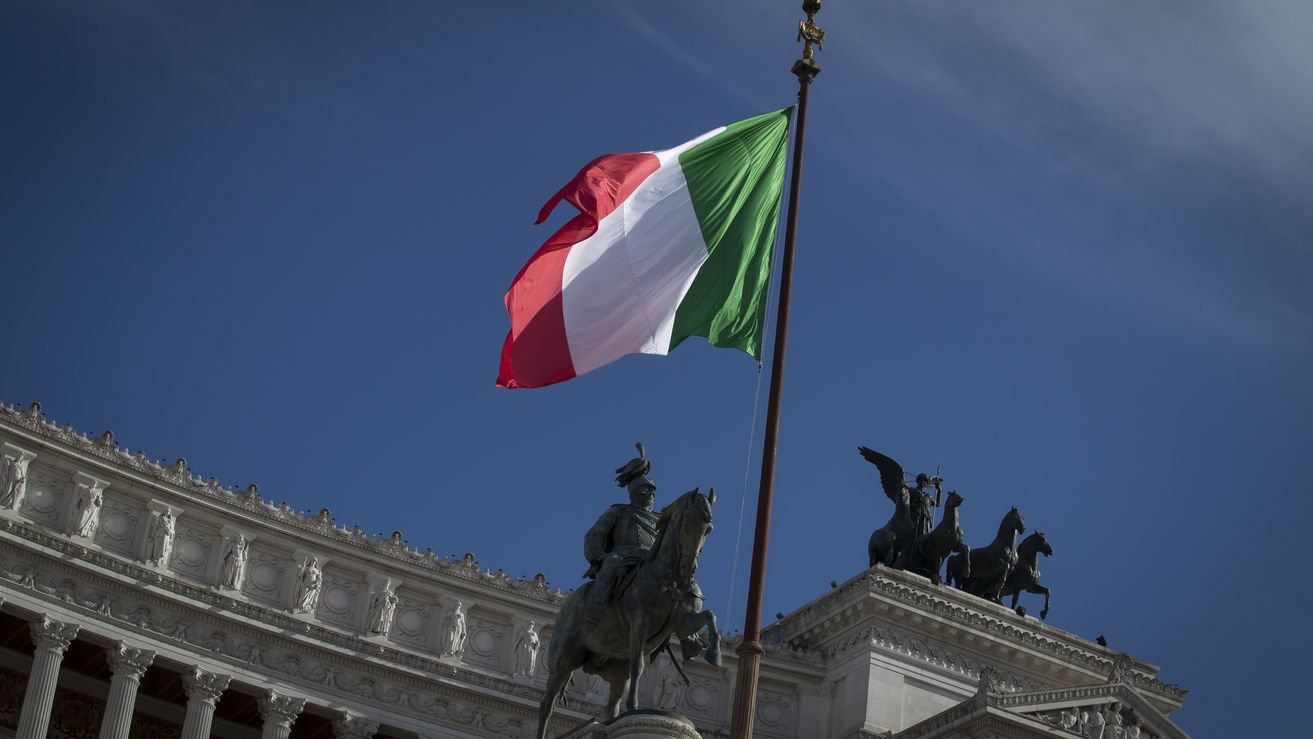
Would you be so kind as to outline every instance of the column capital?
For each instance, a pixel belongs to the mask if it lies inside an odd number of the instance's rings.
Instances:
[[[131,647],[120,641],[116,646],[107,649],[108,661],[114,677],[122,675],[129,677],[134,680],[140,680],[147,668],[151,665],[156,654],[154,651]]]
[[[264,722],[274,724],[280,727],[289,729],[304,707],[306,702],[305,698],[282,695],[270,689],[266,694],[259,698],[259,712]]]
[[[361,716],[353,714],[344,710],[339,717],[332,722],[334,739],[369,739],[375,735],[380,725],[378,721],[371,721]]]
[[[232,678],[228,675],[207,672],[198,667],[193,667],[192,671],[183,675],[182,680],[185,691],[189,700],[197,700],[213,706],[227,688]]]
[[[51,650],[62,656],[78,633],[80,626],[54,620],[48,615],[43,615],[39,621],[30,624],[31,637],[38,650]]]

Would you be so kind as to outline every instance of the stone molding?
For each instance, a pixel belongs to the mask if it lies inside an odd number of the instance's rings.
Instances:
[[[934,586],[919,576],[878,566],[866,570],[764,630],[763,639],[769,646],[784,645],[795,649],[820,645],[836,631],[836,624],[829,618],[836,610],[835,601],[853,602],[875,595],[908,608],[924,612],[966,631],[981,632],[1008,645],[1025,647],[1064,664],[1082,668],[1094,674],[1108,674],[1118,658],[1101,655],[1082,645],[1080,640],[1057,629],[1013,614],[1008,610],[945,586]],[[932,648],[891,628],[871,627],[872,634],[857,634],[833,647],[825,645],[824,660],[830,662],[869,638],[881,646],[971,676],[978,675],[979,665],[963,655],[953,655],[950,650]],[[1129,682],[1142,690],[1159,695],[1178,705],[1183,702],[1188,691],[1155,679],[1156,667],[1136,660]],[[1044,686],[1018,678],[1017,686],[1035,690]],[[1001,610],[999,616],[987,613],[994,608]],[[954,667],[960,659],[966,666],[962,668]]]
[[[118,446],[110,430],[93,439],[66,424],[62,426],[44,419],[39,402],[33,402],[24,410],[8,404],[0,404],[0,423],[32,433],[46,441],[55,443],[74,453],[94,458],[123,474],[141,476],[181,497],[207,499],[247,514],[253,514],[266,522],[291,529],[312,540],[348,546],[360,553],[383,557],[406,566],[441,572],[471,582],[478,586],[534,599],[558,608],[565,597],[561,590],[550,588],[542,574],[529,578],[512,578],[503,571],[479,567],[471,553],[460,557],[440,557],[430,548],[423,551],[407,545],[399,530],[386,537],[368,535],[358,526],[350,528],[334,522],[326,508],[316,515],[294,511],[286,502],[278,507],[259,495],[258,486],[252,485],[240,491],[234,486],[221,486],[214,477],[204,481],[199,475],[191,475],[185,459],[180,458],[171,464],[150,460],[140,451],[133,453]]]

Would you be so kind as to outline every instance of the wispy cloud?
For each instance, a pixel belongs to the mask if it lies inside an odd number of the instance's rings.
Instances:
[[[989,3],[934,3],[835,7],[827,20],[864,44],[834,44],[856,61],[870,86],[895,90],[956,128],[960,136],[1005,149],[1031,172],[1045,170],[1054,181],[1072,185],[1068,192],[1038,193],[1038,202],[997,198],[987,207],[972,207],[992,196],[998,174],[951,161],[952,154],[932,151],[880,151],[891,162],[889,183],[928,208],[947,208],[963,234],[991,237],[1000,249],[1024,256],[1034,267],[1179,327],[1204,325],[1237,341],[1270,349],[1306,345],[1313,325],[1313,303],[1288,270],[1313,271],[1313,47],[1313,5],[1290,0],[1240,4],[1220,1],[1055,2],[1006,1]],[[1235,222],[1234,241],[1198,231],[1202,219]],[[1116,231],[1105,222],[1110,211],[1138,220]],[[1034,228],[1041,208],[1050,224],[1061,221],[1066,233]],[[860,132],[851,128],[843,145],[861,151]]]

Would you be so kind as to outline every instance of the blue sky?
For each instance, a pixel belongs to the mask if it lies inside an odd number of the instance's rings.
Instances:
[[[570,588],[581,582],[583,532],[608,504],[622,500],[611,473],[645,442],[662,503],[695,486],[718,489],[717,526],[704,553],[699,579],[725,626],[741,629],[766,387],[752,358],[691,340],[667,358],[631,357],[559,386],[520,392],[493,388],[506,321],[501,295],[520,266],[568,213],[532,227],[538,208],[586,162],[601,153],[668,148],[718,125],[793,103],[798,3],[77,2],[16,0],[0,8],[0,254],[4,332],[0,401],[43,404],[50,419],[93,434],[111,428],[121,444],[235,486],[257,481],[265,497],[384,534],[400,528],[409,542]],[[1042,578],[1055,594],[1048,623],[1163,666],[1161,678],[1193,690],[1177,721],[1195,737],[1296,733],[1296,713],[1233,708],[1295,705],[1312,651],[1300,634],[1313,601],[1299,576],[1311,503],[1313,263],[1313,10],[1304,2],[1001,0],[976,2],[826,2],[817,22],[830,33],[812,92],[765,612],[790,611],[866,567],[866,539],[891,511],[857,445],[883,450],[913,472],[942,467],[947,487],[961,491],[968,544],[985,545],[1012,504],[1055,546]]]

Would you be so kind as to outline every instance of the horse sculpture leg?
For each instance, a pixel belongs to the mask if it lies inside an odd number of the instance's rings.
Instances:
[[[558,663],[550,666],[548,678],[544,696],[540,705],[538,729],[536,735],[537,739],[544,739],[548,722],[552,714],[555,704],[560,698],[573,671],[574,667],[566,667]]]
[[[618,659],[607,662],[602,668],[600,674],[609,684],[609,696],[604,708],[604,718],[608,720],[613,719],[618,715],[620,701],[624,696],[629,685],[628,678],[628,665]]]
[[[686,661],[703,652],[702,644],[696,643],[695,638],[704,627],[708,632],[707,643],[705,647],[705,658],[708,663],[717,666],[721,666],[720,634],[717,628],[715,614],[709,610],[700,612],[690,611],[681,616],[675,634],[681,640],[681,650]]]
[[[646,658],[645,649],[645,643],[648,632],[648,624],[645,615],[641,614],[639,609],[630,609],[631,616],[630,635],[629,689],[626,704],[626,710],[632,712],[638,709],[637,693],[639,681],[644,670]]]
[[[1043,594],[1045,601],[1044,606],[1040,614],[1041,620],[1045,619],[1049,610],[1050,600],[1050,591],[1047,587],[1036,584],[1026,590],[1033,594]]]

